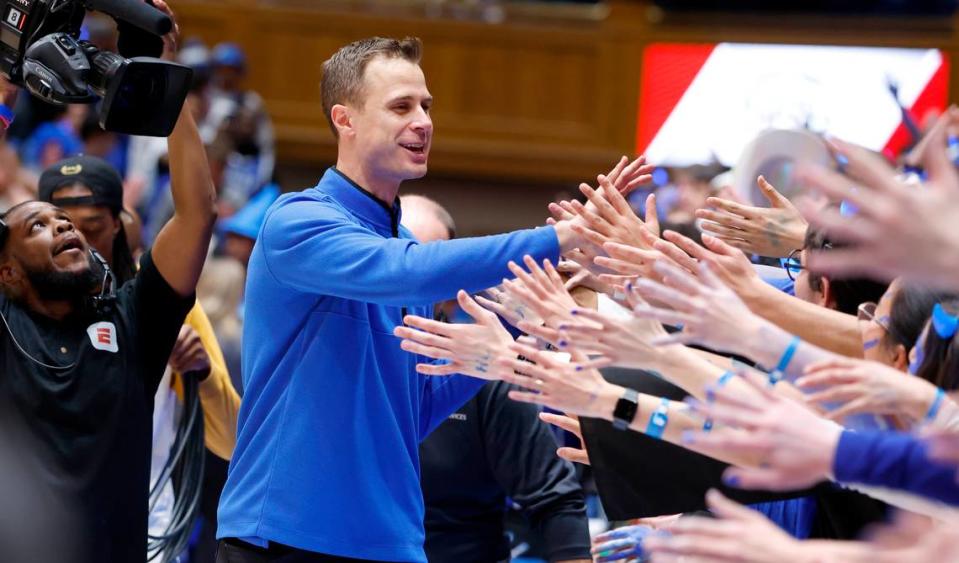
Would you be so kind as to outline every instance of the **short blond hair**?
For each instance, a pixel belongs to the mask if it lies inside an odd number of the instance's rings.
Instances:
[[[379,56],[390,58],[401,58],[415,64],[419,64],[422,54],[422,42],[417,37],[407,37],[401,40],[390,38],[373,37],[356,41],[341,48],[322,64],[321,92],[322,104],[325,115],[333,134],[338,137],[338,132],[332,120],[331,110],[334,105],[348,103],[360,106],[363,102],[363,80],[366,66],[370,61]]]

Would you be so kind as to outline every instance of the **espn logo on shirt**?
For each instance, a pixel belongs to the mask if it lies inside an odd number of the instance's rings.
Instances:
[[[93,347],[96,349],[114,353],[118,352],[118,345],[115,325],[111,322],[99,322],[88,327],[87,331]]]

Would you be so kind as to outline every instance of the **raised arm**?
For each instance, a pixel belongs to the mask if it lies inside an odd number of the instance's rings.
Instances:
[[[187,296],[194,292],[208,249],[216,216],[215,205],[216,195],[204,146],[189,108],[184,103],[175,127],[168,140],[168,146],[174,214],[157,236],[152,252],[154,264],[167,283],[180,295]],[[177,29],[175,24],[173,32],[164,38],[164,58],[170,60],[174,57]],[[172,13],[163,1],[156,1],[156,7],[172,17]]]

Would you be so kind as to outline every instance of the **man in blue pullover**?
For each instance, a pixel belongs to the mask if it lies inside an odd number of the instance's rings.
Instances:
[[[565,220],[546,227],[487,237],[419,244],[401,224],[397,192],[402,181],[425,175],[433,130],[429,112],[432,101],[420,64],[420,41],[373,38],[346,45],[324,63],[321,89],[325,114],[338,141],[338,161],[311,190],[283,195],[269,210],[250,258],[242,355],[244,394],[239,417],[237,444],[219,506],[218,562],[375,560],[425,562],[422,494],[419,483],[418,443],[486,383],[468,376],[430,377],[415,373],[416,362],[428,360],[403,351],[392,332],[407,313],[431,318],[431,304],[453,297],[459,289],[475,291],[498,284],[509,272],[505,264],[526,254],[555,261],[560,252],[584,245]]]

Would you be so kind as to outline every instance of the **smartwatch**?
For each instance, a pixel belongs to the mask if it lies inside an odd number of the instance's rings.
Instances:
[[[638,395],[637,391],[627,388],[617,402],[613,414],[613,426],[619,430],[624,430],[628,429],[636,415],[638,408]]]

